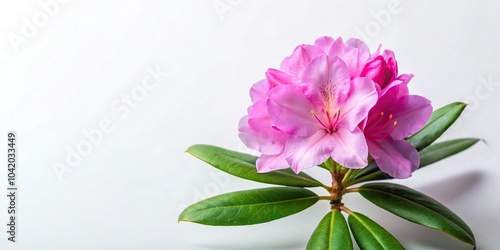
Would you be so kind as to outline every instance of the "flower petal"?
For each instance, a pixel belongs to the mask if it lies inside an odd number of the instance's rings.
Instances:
[[[362,121],[366,118],[371,108],[375,105],[377,101],[378,95],[377,91],[375,87],[375,83],[369,78],[360,77],[352,79],[348,97],[342,106],[340,106],[340,118],[338,126],[346,128],[350,131],[353,131],[358,125]]]
[[[302,90],[299,86],[291,85],[283,85],[273,89],[269,93],[269,97],[267,102],[269,114],[275,125],[279,129],[292,135],[309,136],[322,127],[315,119],[311,113],[312,110],[315,110],[315,106],[305,97]]]
[[[333,137],[324,130],[319,130],[309,137],[295,136],[289,137],[285,149],[286,159],[293,171],[297,173],[303,170],[320,164],[326,161],[330,157],[334,143]]]
[[[414,95],[411,95],[400,98],[398,101],[398,105],[400,105],[399,112],[394,112],[395,119],[398,123],[394,131],[392,132],[391,137],[396,140],[402,139],[415,133],[419,131],[423,127],[430,117],[433,109],[431,105],[429,100],[421,96]]]
[[[322,50],[314,46],[310,45],[301,45],[295,49],[292,55],[283,60],[281,70],[289,74],[292,81],[299,84],[302,77],[302,74],[308,64],[317,56],[326,54]]]
[[[364,42],[356,38],[352,38],[347,40],[345,44],[345,48],[346,52],[342,58],[348,66],[351,78],[360,76],[361,71],[368,60],[370,56],[369,48]]]
[[[292,82],[289,77],[289,75],[282,71],[274,69],[268,69],[268,70],[266,73],[266,78],[271,88],[285,84],[291,84]]]
[[[332,37],[325,36],[318,38],[314,43],[314,45],[323,51],[327,54],[329,53],[330,48],[334,41],[334,40]]]
[[[365,167],[369,163],[367,162],[368,150],[367,143],[364,136],[363,132],[358,128],[351,132],[343,128],[339,128],[336,132],[332,134],[334,139],[334,143],[332,143],[333,149],[331,156],[334,161],[345,167],[350,168],[361,168]],[[288,142],[285,148],[287,151]]]
[[[383,140],[369,140],[368,145],[371,155],[381,170],[393,177],[401,179],[410,177],[413,171],[417,169],[420,163],[420,158],[416,149],[410,144],[404,140],[398,140],[394,141],[389,139]]]
[[[264,154],[277,154],[283,152],[286,140],[288,136],[286,133],[272,128],[272,121],[267,112],[266,101],[262,101],[255,104],[248,109],[249,115],[242,118],[239,124],[239,137],[247,147],[258,151]]]
[[[328,56],[332,58],[336,56],[340,57],[341,59],[344,55],[345,51],[345,46],[342,38],[340,37],[334,41],[330,47],[330,48],[327,54],[328,54]]]
[[[289,166],[285,158],[285,156],[284,151],[283,153],[275,155],[264,155],[264,154],[259,157],[256,162],[257,171],[260,173],[270,172],[270,171],[288,168]]]
[[[410,94],[409,93],[408,86],[407,86],[409,82],[413,77],[413,75],[409,74],[403,74],[388,84],[382,89],[381,90],[379,96],[385,95],[386,92],[390,91],[394,91],[393,88],[397,88],[398,94],[398,96],[402,96]]]
[[[333,109],[339,106],[340,103],[344,102],[348,92],[349,91],[350,79],[347,67],[343,61],[338,57],[318,56],[309,64],[305,70],[301,81],[309,86],[307,87],[306,94],[313,103],[317,106],[326,109]]]
[[[393,120],[398,122],[391,136],[394,140],[400,140],[417,132],[424,126],[432,113],[432,107],[429,100],[423,97],[415,95],[408,95],[400,96],[398,86],[395,86],[381,97],[372,112],[376,114],[383,112],[386,114],[392,114]]]
[[[269,90],[269,85],[267,81],[266,80],[262,80],[257,82],[251,87],[250,92],[250,94],[252,102],[255,103],[267,99],[267,94]]]

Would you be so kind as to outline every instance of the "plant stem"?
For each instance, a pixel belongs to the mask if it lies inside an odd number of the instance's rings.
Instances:
[[[358,179],[352,181],[347,183],[348,184],[347,186],[355,185],[356,184],[366,181],[371,180],[372,177],[377,175],[380,174],[380,171],[375,171],[377,172],[374,172]]]
[[[332,172],[332,184],[330,192],[331,199],[330,202],[332,211],[333,209],[340,211],[338,207],[343,206],[342,200],[342,196],[344,193],[345,189],[343,185],[342,186],[342,181],[344,177],[344,171],[340,171],[336,172]]]
[[[326,185],[323,184],[320,186],[330,192],[331,191],[331,187],[330,187]]]
[[[351,210],[346,207],[342,205],[342,206],[339,207],[340,210],[348,214],[350,214],[353,212]]]
[[[346,174],[345,175],[342,180],[342,185],[345,186],[346,186],[346,182],[347,184],[351,176],[354,171],[353,169],[348,169]]]

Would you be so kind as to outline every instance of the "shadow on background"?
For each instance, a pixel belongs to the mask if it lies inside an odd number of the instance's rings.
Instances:
[[[300,249],[304,249],[307,243],[302,241],[297,241],[293,242],[284,242],[271,244],[259,243],[253,243],[250,245],[246,246],[230,244],[231,243],[221,243],[200,244],[197,246],[201,249],[220,250],[236,250],[234,249],[243,250],[265,249],[272,250],[279,250]]]
[[[442,180],[433,182],[421,187],[420,191],[443,203],[448,203],[453,201],[468,193],[473,187],[480,183],[484,176],[481,172],[476,171],[472,172],[472,171],[457,175],[448,177]]]

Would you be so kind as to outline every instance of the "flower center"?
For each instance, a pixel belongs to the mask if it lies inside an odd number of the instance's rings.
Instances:
[[[311,110],[311,113],[313,116],[318,122],[328,133],[332,134],[332,133],[337,131],[337,127],[340,117],[340,109],[336,112],[335,112],[333,116],[332,116],[328,110],[323,110],[324,113],[326,117],[326,122],[322,121],[318,116],[314,110]]]
[[[397,121],[393,121],[393,115],[389,113],[389,116],[385,116],[384,112],[380,112],[379,116],[375,119],[367,126],[367,130],[369,130],[372,139],[382,139],[386,138],[391,135],[391,134],[395,129],[398,123]]]

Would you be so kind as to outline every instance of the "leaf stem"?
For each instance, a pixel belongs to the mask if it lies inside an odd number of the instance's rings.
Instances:
[[[329,196],[319,196],[319,199],[322,200],[331,200],[331,197]]]
[[[346,182],[346,186],[349,186],[357,184],[363,182],[371,180],[372,177],[377,175],[381,173],[382,172],[378,170],[378,171],[372,173],[358,179],[356,179],[347,183]]]
[[[346,212],[344,213],[351,214],[352,212],[352,211],[346,207],[342,205],[342,206],[339,207],[341,211]]]
[[[359,190],[359,188],[350,188],[348,189],[347,189],[343,192],[345,193],[358,192]]]
[[[345,187],[354,171],[352,170],[354,169],[348,169],[348,170],[344,176],[342,180],[342,185]]]
[[[331,187],[323,184],[321,184],[321,187],[325,189],[330,192],[331,191]]]

